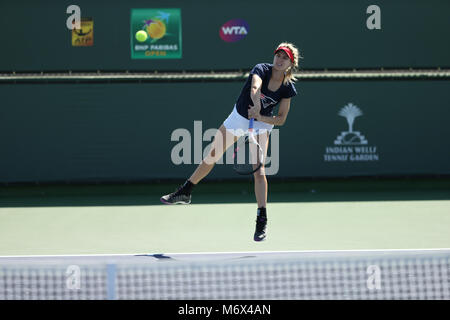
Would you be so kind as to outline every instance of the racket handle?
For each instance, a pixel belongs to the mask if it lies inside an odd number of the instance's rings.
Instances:
[[[250,118],[249,123],[249,129],[253,129],[254,123],[254,118]]]

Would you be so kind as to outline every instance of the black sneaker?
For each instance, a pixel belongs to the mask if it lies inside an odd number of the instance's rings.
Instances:
[[[256,227],[254,235],[254,241],[264,241],[266,238],[266,232],[267,218],[265,217],[257,217],[256,223]]]
[[[183,193],[183,188],[181,187],[176,191],[167,195],[162,196],[160,199],[161,202],[165,204],[190,204],[191,202],[191,196],[192,195]]]

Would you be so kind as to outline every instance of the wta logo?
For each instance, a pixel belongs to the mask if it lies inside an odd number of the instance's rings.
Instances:
[[[227,22],[221,27],[219,33],[222,40],[226,42],[234,42],[239,41],[246,37],[249,31],[249,26],[247,22],[241,19],[235,19]]]

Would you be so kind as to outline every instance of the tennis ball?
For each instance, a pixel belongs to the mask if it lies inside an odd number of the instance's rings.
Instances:
[[[143,42],[146,41],[148,36],[146,31],[142,30],[141,30],[136,33],[136,38],[139,42]]]

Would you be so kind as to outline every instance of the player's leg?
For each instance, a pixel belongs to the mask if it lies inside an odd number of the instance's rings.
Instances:
[[[189,179],[193,184],[199,183],[203,178],[207,176],[214,166],[215,164],[222,156],[229,147],[235,143],[238,137],[234,135],[231,131],[227,130],[223,124],[219,129],[215,136],[210,150],[208,154],[199,165]]]
[[[221,125],[216,134],[212,143],[211,148],[207,156],[202,161],[188,180],[176,191],[170,194],[161,197],[161,201],[166,204],[189,204],[191,201],[191,195],[193,187],[203,179],[211,171],[215,164],[222,156],[227,149],[236,141],[238,137],[234,136],[230,131],[226,130],[225,126]]]
[[[257,171],[253,174],[254,178],[254,183],[255,195],[258,207],[257,211],[256,226],[254,236],[254,241],[263,241],[266,237],[267,213],[266,205],[267,205],[268,182],[265,173],[265,168],[263,163],[262,167]],[[266,159],[269,141],[269,133],[267,132],[261,134],[257,136],[258,142],[263,150],[264,152],[264,159]]]

